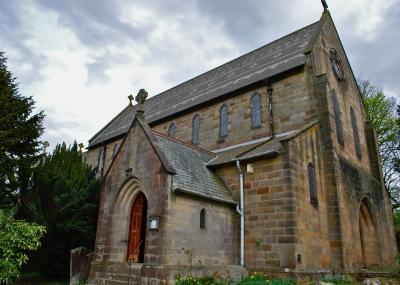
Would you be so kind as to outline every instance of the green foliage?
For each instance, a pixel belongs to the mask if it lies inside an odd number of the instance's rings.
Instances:
[[[18,90],[18,84],[12,74],[7,68],[4,53],[0,52],[0,152],[0,208],[7,208],[17,205],[21,192],[25,191],[31,174],[31,166],[37,161],[41,146],[39,139],[43,131],[43,125],[44,114],[41,112],[33,114],[34,105],[35,103],[32,97],[25,97],[20,94]]]
[[[46,226],[48,232],[44,240],[44,245],[39,258],[44,272],[51,275],[67,275],[69,268],[69,251],[75,247],[82,246],[92,248],[94,244],[98,210],[100,182],[96,177],[95,171],[83,162],[82,155],[78,149],[77,144],[75,143],[68,148],[65,144],[57,145],[52,155],[43,157],[34,170],[27,199],[26,210],[31,220]]]
[[[22,221],[14,220],[10,218],[0,218],[0,284],[7,284],[19,277],[21,266],[28,261],[27,251],[37,250],[40,245],[40,240],[45,232],[45,227],[36,224],[32,224]]]
[[[273,279],[269,278],[265,273],[256,272],[247,277],[240,281],[235,285],[295,285],[298,283],[292,279]],[[221,282],[213,277],[209,276],[196,277],[192,276],[186,276],[184,277],[177,275],[175,285],[226,285],[234,283]],[[348,285],[347,283],[342,285]]]
[[[189,276],[182,277],[177,275],[175,284],[178,285],[221,285],[225,283],[221,283],[215,280],[215,278],[208,276],[199,277]]]
[[[237,285],[295,285],[297,284],[295,280],[291,279],[273,279],[269,278],[266,274],[259,272],[254,272],[248,277],[239,282]]]
[[[394,209],[400,207],[400,181],[399,168],[398,166],[400,161],[399,140],[400,128],[399,121],[395,113],[396,104],[395,101],[388,98],[384,94],[383,89],[372,84],[368,81],[359,81],[359,86],[362,94],[366,112],[367,119],[372,122],[376,133],[383,173],[384,185],[392,200]]]

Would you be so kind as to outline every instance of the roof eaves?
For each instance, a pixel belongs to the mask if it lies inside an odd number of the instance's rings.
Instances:
[[[210,151],[203,149],[199,147],[174,138],[168,136],[152,129],[150,130],[157,136],[163,137],[163,138],[171,141],[182,145],[189,148],[193,149],[197,151],[205,153],[209,155],[216,156],[216,154]]]
[[[89,138],[89,145],[88,148],[91,147],[90,143],[96,139],[96,137],[97,137],[106,129],[122,114],[130,107],[134,107],[131,105],[129,105],[126,107],[121,111],[109,122],[94,135],[93,136],[90,140]]]
[[[233,200],[234,199],[225,199],[221,197],[219,197],[208,195],[201,193],[184,189],[180,187],[178,188],[173,188],[172,191],[175,192],[179,192],[195,196],[199,197],[216,201],[230,204],[235,205],[238,203]]]
[[[292,134],[287,136],[280,139],[278,140],[281,142],[285,142],[293,139],[297,137],[320,122],[320,121],[321,120],[317,119],[308,124],[304,127],[296,132]]]

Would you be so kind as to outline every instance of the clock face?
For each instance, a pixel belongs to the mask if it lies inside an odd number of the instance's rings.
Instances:
[[[341,61],[340,58],[335,50],[331,50],[330,53],[330,58],[333,71],[335,75],[339,81],[343,81],[344,79],[344,74]]]

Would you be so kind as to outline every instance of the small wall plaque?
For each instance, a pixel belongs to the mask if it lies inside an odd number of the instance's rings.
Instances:
[[[148,225],[149,230],[158,230],[159,228],[159,217],[150,217],[149,220],[149,227]]]
[[[253,163],[248,163],[246,168],[248,168],[246,170],[248,174],[253,174],[254,170],[253,169]]]

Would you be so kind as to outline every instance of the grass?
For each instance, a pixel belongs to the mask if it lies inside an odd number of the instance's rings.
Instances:
[[[271,279],[266,275],[262,273],[252,273],[249,277],[245,278],[235,285],[295,285],[298,283],[294,280],[290,279]],[[215,278],[207,276],[203,277],[195,277],[191,276],[179,277],[178,275],[175,285],[230,285],[234,283],[217,281]]]
[[[269,278],[266,274],[260,273],[255,272],[248,277],[239,282],[237,285],[295,285],[297,284],[296,280],[290,279],[277,279]]]

